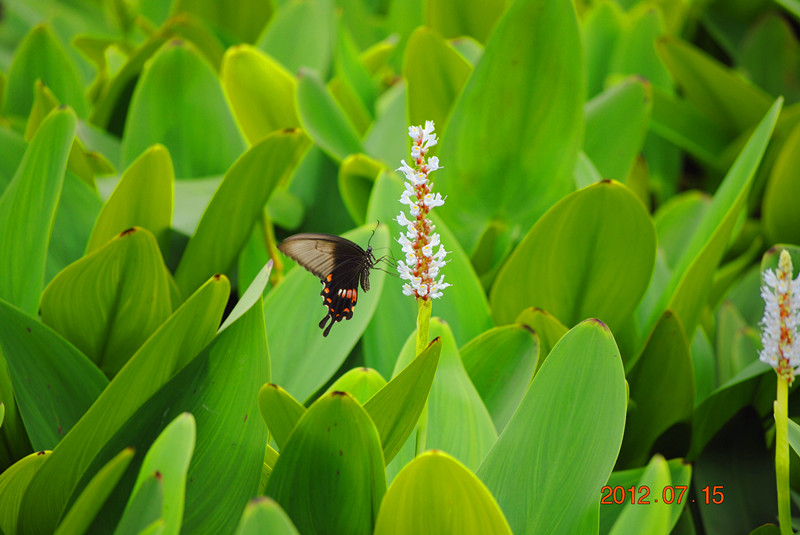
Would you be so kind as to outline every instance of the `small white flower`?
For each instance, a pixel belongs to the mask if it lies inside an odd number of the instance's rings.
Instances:
[[[762,328],[762,350],[759,356],[760,360],[775,368],[778,374],[791,384],[795,375],[800,369],[800,342],[797,328],[800,323],[800,276],[792,281],[792,263],[788,251],[782,250],[777,271],[767,270],[764,274],[764,284],[760,292],[765,302],[764,316],[761,322]]]
[[[410,126],[408,132],[413,141],[411,153],[415,167],[411,167],[403,160],[399,169],[406,178],[405,188],[400,198],[401,203],[409,206],[410,219],[402,212],[395,220],[401,225],[406,227],[406,232],[397,240],[401,245],[406,258],[398,264],[398,272],[402,279],[410,282],[403,285],[403,294],[413,295],[418,299],[440,298],[443,290],[451,285],[443,282],[443,276],[436,282],[440,268],[446,264],[445,257],[448,253],[441,244],[439,234],[433,232],[435,227],[427,216],[431,209],[443,205],[446,198],[439,193],[434,194],[429,179],[430,173],[441,168],[438,157],[425,158],[429,149],[438,143],[433,122],[428,120],[423,127]]]

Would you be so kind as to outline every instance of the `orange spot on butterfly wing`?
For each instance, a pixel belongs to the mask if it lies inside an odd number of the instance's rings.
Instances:
[[[332,280],[332,273],[330,273],[329,275],[328,273],[326,280],[329,282],[333,281]]]

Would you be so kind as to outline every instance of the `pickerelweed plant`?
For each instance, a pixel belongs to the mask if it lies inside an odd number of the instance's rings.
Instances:
[[[432,121],[426,121],[425,126],[410,126],[408,132],[413,141],[411,155],[414,167],[409,166],[404,159],[402,165],[398,170],[403,172],[407,181],[399,202],[409,206],[410,220],[402,210],[395,221],[406,227],[406,232],[401,234],[398,240],[405,255],[405,259],[400,261],[397,268],[401,278],[410,281],[403,285],[403,294],[410,296],[414,296],[418,304],[416,353],[420,354],[427,344],[432,305],[432,300],[443,296],[442,290],[452,285],[444,282],[444,274],[436,280],[440,268],[446,264],[445,259],[447,252],[441,243],[439,234],[434,232],[435,226],[427,216],[433,208],[444,205],[445,200],[440,193],[433,194],[428,174],[441,168],[437,157],[426,158],[430,149],[437,144],[438,140],[434,132],[435,126]]]
[[[797,339],[797,327],[800,322],[800,276],[792,280],[793,265],[789,254],[785,249],[780,252],[779,264],[776,270],[767,269],[764,274],[764,284],[761,288],[761,295],[766,303],[762,323],[762,348],[759,359],[775,368],[777,375],[777,395],[773,405],[776,431],[775,442],[775,458],[779,517],[781,533],[785,535],[792,533],[790,499],[788,427],[788,387],[792,384],[800,366],[800,346]]]

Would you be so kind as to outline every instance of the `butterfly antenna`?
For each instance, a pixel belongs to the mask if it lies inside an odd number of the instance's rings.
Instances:
[[[368,240],[368,247],[370,246],[371,240],[380,224],[379,220],[376,220],[377,222],[375,227],[372,232],[370,237]]]

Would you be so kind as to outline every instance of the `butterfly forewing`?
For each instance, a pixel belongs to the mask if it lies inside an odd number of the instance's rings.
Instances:
[[[357,302],[359,283],[364,291],[369,291],[369,269],[373,266],[374,258],[370,247],[366,251],[356,244],[337,235],[306,233],[291,236],[282,242],[278,247],[283,253],[292,258],[309,271],[321,279],[323,286],[322,294],[324,304],[329,310],[318,326],[324,329],[323,335],[327,336],[334,323],[346,319],[352,319],[353,309]]]

